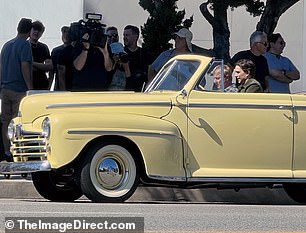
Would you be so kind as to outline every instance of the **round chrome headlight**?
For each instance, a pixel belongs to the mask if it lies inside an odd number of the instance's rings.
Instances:
[[[50,125],[51,123],[49,118],[47,117],[43,120],[42,125],[42,132],[43,136],[44,136],[48,139],[49,139],[51,132],[51,125]]]
[[[13,121],[12,120],[8,126],[8,128],[7,135],[9,140],[12,140],[14,138],[15,132],[15,125]]]

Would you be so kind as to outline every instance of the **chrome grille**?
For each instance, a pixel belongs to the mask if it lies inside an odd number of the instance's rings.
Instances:
[[[34,161],[45,160],[47,155],[48,147],[46,138],[42,135],[34,135],[28,134],[30,135],[20,135],[19,137],[15,137],[13,141],[11,143],[11,152],[14,158],[17,158],[17,160],[22,161]]]

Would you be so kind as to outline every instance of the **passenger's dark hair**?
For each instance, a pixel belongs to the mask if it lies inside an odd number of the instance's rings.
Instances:
[[[134,33],[132,34],[136,34],[138,37],[140,32],[138,27],[133,25],[128,25],[123,29],[126,30],[130,30]]]
[[[240,59],[242,60],[238,60],[235,64],[235,66],[239,66],[244,72],[249,74],[250,76],[250,78],[255,78],[256,66],[253,62],[254,61],[252,61],[248,59]]]
[[[22,34],[26,34],[30,32],[32,27],[32,21],[31,19],[23,18],[19,21],[17,28],[17,32]]]

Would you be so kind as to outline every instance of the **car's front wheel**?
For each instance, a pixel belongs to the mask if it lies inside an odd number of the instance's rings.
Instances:
[[[80,185],[82,190],[86,197],[95,202],[122,202],[128,199],[133,194],[137,187],[139,179],[139,172],[134,158],[128,149],[121,145],[114,144],[109,142],[109,143],[98,144],[91,148],[87,155],[88,156],[81,169],[80,180]]]
[[[284,184],[284,189],[290,198],[291,198],[295,201],[299,203],[306,204],[306,184]]]
[[[34,186],[40,195],[45,198],[51,201],[73,201],[79,199],[83,194],[80,188],[76,184],[72,178],[63,177],[59,174],[53,171],[45,171],[43,172],[38,172],[32,173],[32,179]]]

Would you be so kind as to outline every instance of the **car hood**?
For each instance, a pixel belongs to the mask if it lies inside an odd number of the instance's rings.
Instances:
[[[83,112],[104,113],[115,112],[127,114],[132,114],[145,115],[159,118],[168,114],[171,108],[171,94],[167,93],[145,93],[123,92],[49,92],[47,93],[31,94],[25,97],[20,104],[19,113],[24,123],[33,122],[36,118],[57,112],[70,114],[77,112]]]

